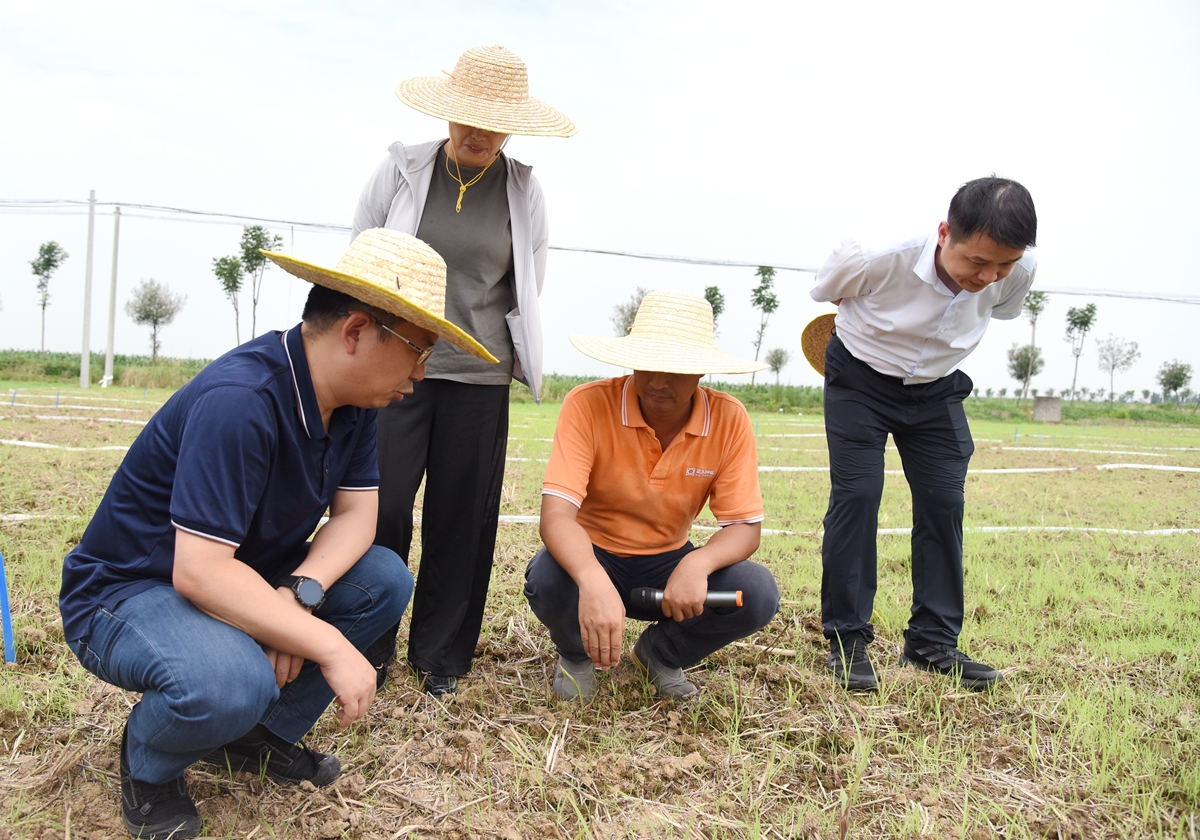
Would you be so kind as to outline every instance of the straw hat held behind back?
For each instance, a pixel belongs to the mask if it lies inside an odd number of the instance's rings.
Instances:
[[[555,108],[530,96],[527,69],[520,58],[501,45],[471,48],[461,55],[452,73],[438,77],[418,77],[403,80],[396,85],[396,94],[404,103],[421,112],[448,121],[509,135],[570,137],[577,132],[575,124]]]
[[[579,351],[592,358],[627,369],[685,374],[743,374],[767,369],[766,364],[729,355],[715,347],[712,307],[704,297],[686,291],[651,291],[643,297],[629,335],[620,338],[571,335],[569,340]]]

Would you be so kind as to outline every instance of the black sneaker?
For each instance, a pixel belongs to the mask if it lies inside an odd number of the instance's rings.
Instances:
[[[341,771],[340,761],[334,756],[319,753],[301,744],[292,744],[271,732],[259,723],[246,735],[216,750],[205,758],[206,762],[234,771],[245,771],[259,775],[264,774],[279,784],[294,785],[307,781],[318,787],[327,786],[337,779]]]
[[[453,676],[438,675],[424,670],[414,665],[414,669],[419,685],[424,692],[434,697],[441,697],[457,695],[457,678]]]
[[[853,691],[878,691],[878,683],[875,670],[871,663],[867,653],[867,643],[859,636],[854,633],[840,637],[836,636],[830,640],[831,652],[827,661],[827,667],[833,672],[836,682],[844,688]]]
[[[976,662],[953,646],[919,641],[915,642],[906,639],[904,649],[899,661],[900,666],[910,665],[916,668],[958,678],[962,686],[975,690],[984,690],[1003,680],[1003,675],[997,670],[981,663]]]
[[[383,689],[387,682],[389,669],[388,663],[384,663],[379,665],[375,666],[376,678],[376,685],[377,693]]]
[[[145,840],[182,840],[198,837],[201,827],[201,820],[194,803],[187,791],[185,779],[181,776],[164,784],[152,784],[132,778],[126,753],[127,732],[123,732],[120,751],[120,779],[122,816],[125,827],[133,836]]]

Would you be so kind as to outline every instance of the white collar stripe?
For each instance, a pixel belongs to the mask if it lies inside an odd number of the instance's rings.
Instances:
[[[292,376],[294,393],[296,397],[296,405],[300,420],[307,436],[311,438],[312,436],[308,428],[305,416],[304,407],[298,385],[294,364],[288,346],[287,339],[290,329],[283,334],[282,341],[288,360]]]

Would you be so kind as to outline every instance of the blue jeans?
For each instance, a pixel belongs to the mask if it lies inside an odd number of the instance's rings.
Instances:
[[[709,590],[743,590],[745,606],[738,608],[706,608],[700,615],[678,622],[665,616],[660,609],[643,613],[630,606],[630,592],[637,587],[665,588],[668,579],[683,557],[696,548],[689,542],[679,549],[655,555],[620,557],[593,545],[594,554],[610,578],[622,600],[629,618],[656,623],[647,629],[652,652],[665,666],[687,668],[734,641],[750,635],[765,627],[778,611],[780,597],[775,579],[767,567],[745,559],[709,575]],[[544,546],[528,564],[524,592],[535,615],[547,627],[559,653],[568,660],[579,662],[586,660],[579,622],[579,592],[577,584]]]
[[[297,679],[280,689],[275,684],[275,673],[259,643],[242,631],[207,615],[166,584],[138,594],[110,609],[98,608],[91,622],[90,635],[69,645],[85,668],[104,681],[143,695],[127,721],[127,756],[133,778],[158,785],[179,777],[189,765],[250,731],[258,722],[286,741],[298,742],[312,727],[334,697],[317,664],[306,660]],[[328,590],[325,601],[314,615],[336,627],[360,651],[400,619],[412,594],[413,578],[398,556],[388,549],[374,546]],[[301,563],[308,547],[270,582],[276,583]]]

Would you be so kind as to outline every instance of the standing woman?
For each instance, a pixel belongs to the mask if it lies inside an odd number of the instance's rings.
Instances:
[[[397,97],[416,110],[448,121],[449,138],[410,147],[395,141],[361,193],[354,217],[353,236],[369,228],[384,227],[409,233],[431,245],[447,263],[446,318],[459,325],[500,359],[498,366],[483,362],[441,341],[426,364],[426,378],[412,394],[381,411],[378,420],[380,484],[376,543],[391,548],[407,561],[412,538],[414,500],[423,477],[422,550],[410,624],[408,658],[424,691],[435,696],[457,692],[457,677],[469,672],[481,625],[492,567],[507,443],[509,384],[515,378],[539,393],[542,369],[542,337],[538,299],[544,280],[548,227],[542,191],[529,167],[501,153],[509,135],[571,136],[577,132],[571,119],[529,95],[526,67],[519,57],[499,45],[466,50],[448,76],[405,79],[396,86]],[[398,625],[367,651],[382,686],[395,651]]]

